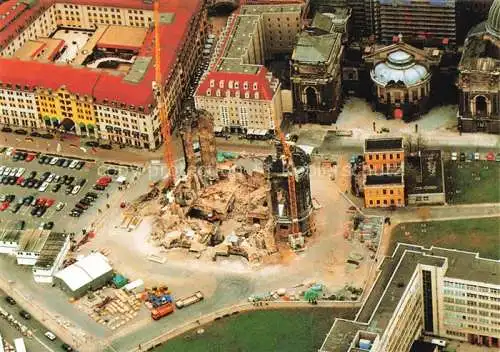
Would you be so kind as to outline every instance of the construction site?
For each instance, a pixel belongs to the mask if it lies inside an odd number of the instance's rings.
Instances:
[[[206,112],[189,110],[185,112],[181,131],[185,160],[185,175],[177,179],[169,190],[162,192],[162,184],[154,184],[148,193],[128,205],[123,214],[128,223],[140,223],[140,219],[147,216],[154,216],[154,224],[150,239],[157,245],[166,249],[184,248],[199,258],[214,260],[219,256],[239,255],[245,257],[251,263],[271,263],[279,261],[279,246],[288,242],[293,250],[303,250],[305,246],[305,236],[310,236],[314,231],[312,220],[313,209],[311,197],[309,173],[310,158],[303,150],[284,141],[276,142],[276,155],[265,158],[244,158],[237,155],[217,154],[216,149],[212,117]]]

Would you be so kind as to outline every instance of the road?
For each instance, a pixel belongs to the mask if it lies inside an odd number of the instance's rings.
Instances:
[[[51,341],[43,335],[47,330],[40,322],[33,318],[26,320],[19,315],[19,311],[23,309],[18,303],[15,305],[10,305],[5,301],[6,293],[0,290],[0,306],[33,332],[33,336],[29,338],[24,336],[4,319],[0,317],[0,332],[2,336],[9,344],[13,345],[13,340],[16,338],[23,337],[26,346],[28,351],[35,351],[39,352],[52,351],[58,351],[62,342],[58,339]]]

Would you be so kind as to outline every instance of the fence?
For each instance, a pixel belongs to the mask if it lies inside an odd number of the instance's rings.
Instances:
[[[362,305],[360,301],[318,301],[318,304],[313,306],[307,301],[264,301],[253,303],[245,303],[222,309],[213,313],[206,314],[206,315],[170,330],[148,341],[128,350],[128,352],[142,352],[161,345],[168,340],[173,338],[183,333],[205,324],[243,312],[254,310],[281,309],[290,308],[304,308],[319,307],[342,308],[358,308]]]

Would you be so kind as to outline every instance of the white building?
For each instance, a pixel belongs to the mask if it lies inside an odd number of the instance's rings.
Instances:
[[[105,256],[98,252],[94,252],[79,260],[75,263],[57,272],[54,277],[55,281],[60,287],[64,291],[74,298],[78,298],[84,295],[87,291],[98,289],[107,284],[113,277],[113,270]]]
[[[70,237],[64,233],[51,233],[43,247],[33,268],[32,267],[34,281],[38,283],[53,283],[53,276],[61,266],[70,248]]]
[[[348,352],[359,351],[361,340],[364,345],[369,344],[369,352],[394,352],[409,351],[413,342],[422,335],[438,336],[451,339],[459,340],[490,347],[494,350],[500,346],[500,261],[481,258],[475,253],[432,247],[428,249],[418,246],[405,245],[400,243],[391,257],[387,257],[380,265],[377,278],[355,319],[351,321],[340,319],[336,319],[319,352]]]
[[[21,231],[9,231],[5,230],[0,236],[0,253],[3,254],[15,255],[19,247],[20,240],[21,236]]]

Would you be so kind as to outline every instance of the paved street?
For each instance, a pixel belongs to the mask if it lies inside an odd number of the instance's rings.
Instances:
[[[19,311],[26,308],[17,303],[16,305],[9,305],[5,300],[6,294],[0,290],[0,306],[34,333],[32,337],[22,336],[21,332],[11,325],[4,319],[0,316],[0,333],[4,339],[10,344],[13,345],[13,340],[20,337],[24,339],[25,344],[28,351],[44,352],[47,351],[59,351],[62,342],[58,339],[51,341],[43,335],[47,330],[42,324],[32,317],[30,320],[25,320],[19,315]]]

